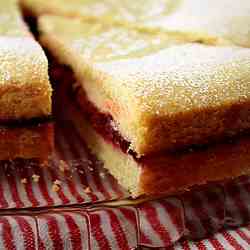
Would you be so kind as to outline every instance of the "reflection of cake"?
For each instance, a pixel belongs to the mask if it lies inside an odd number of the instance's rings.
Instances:
[[[0,67],[0,160],[5,160],[17,158],[46,158],[52,147],[52,125],[46,122],[51,114],[51,88],[48,77],[48,63],[45,55],[39,44],[35,41],[22,20],[19,14],[18,6],[16,1],[13,0],[9,1],[1,1],[0,6],[0,59],[1,57]]]
[[[84,133],[88,144],[92,150],[117,179],[136,196],[143,194],[171,193],[187,189],[194,185],[241,175],[249,172],[249,139],[240,140],[233,144],[210,146],[206,149],[197,149],[192,152],[169,152],[178,149],[186,148],[191,145],[201,145],[220,141],[248,130],[250,125],[250,49],[236,47],[216,47],[187,43],[186,37],[172,33],[147,33],[120,26],[68,19],[61,17],[44,16],[40,19],[38,24],[42,42],[60,62],[73,68],[77,81],[71,83],[74,94],[80,108],[88,121],[80,120],[76,127]]]
[[[129,25],[146,28],[154,28],[162,30],[168,30],[186,32],[190,32],[198,37],[201,42],[211,43],[211,38],[224,39],[241,46],[250,47],[250,0],[241,0],[240,2],[232,0],[202,0],[145,0],[125,0],[121,1],[107,0],[55,0],[51,1],[37,0],[21,0],[22,6],[31,14],[36,16],[44,14],[50,14],[82,17],[86,19],[97,19],[101,18],[111,22],[125,23]]]

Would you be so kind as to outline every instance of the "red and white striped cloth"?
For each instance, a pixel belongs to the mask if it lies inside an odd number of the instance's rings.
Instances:
[[[250,227],[246,226],[235,230],[225,230],[225,227],[239,226],[250,222],[250,177],[245,176],[225,184],[209,186],[177,197],[173,197],[126,206],[111,207],[103,205],[103,201],[121,200],[128,197],[128,193],[119,186],[112,176],[107,173],[98,162],[89,156],[80,137],[68,126],[56,128],[56,142],[57,148],[49,166],[41,168],[34,164],[10,163],[3,163],[0,175],[0,248],[9,250],[18,249],[42,249],[54,250],[73,249],[132,249],[138,247],[158,247],[174,249],[250,249]],[[55,180],[59,186],[58,192],[52,191]],[[61,171],[64,166],[69,166],[71,170]]]
[[[125,206],[114,208],[109,207],[87,208],[66,208],[56,209],[40,212],[31,212],[29,216],[27,210],[23,215],[21,212],[10,215],[2,215],[0,218],[0,249],[30,249],[66,250],[95,249],[134,249],[139,246],[147,249],[151,247],[160,247],[166,249],[181,249],[185,250],[192,249],[208,250],[213,249],[232,249],[247,250],[250,246],[250,226],[241,227],[234,230],[224,229],[212,236],[196,241],[182,238],[185,234],[188,239],[191,232],[187,233],[181,212],[182,207],[177,207],[179,202],[175,199],[169,200],[154,202],[148,202],[144,205],[134,206]]]
[[[59,206],[77,204],[86,204],[124,198],[130,196],[122,187],[118,185],[116,181],[106,170],[102,168],[101,164],[89,158],[84,146],[84,142],[75,134],[73,130],[67,131],[61,128],[56,128],[56,151],[52,157],[48,167],[39,167],[39,165],[31,162],[29,164],[20,162],[2,163],[0,175],[0,209],[37,207],[54,206]],[[53,191],[53,185],[56,180],[59,180],[60,188],[58,192]],[[70,169],[67,171],[59,171],[62,167]],[[92,192],[86,192],[87,187]],[[39,182],[34,180],[39,177]],[[70,136],[66,136],[68,132]],[[28,183],[23,183],[24,181]]]

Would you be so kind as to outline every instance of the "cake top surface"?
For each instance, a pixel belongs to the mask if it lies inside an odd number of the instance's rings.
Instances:
[[[51,113],[51,88],[48,75],[48,62],[44,52],[38,42],[36,42],[22,19],[20,10],[19,9],[18,1],[13,0],[7,1],[0,0],[0,5],[0,88],[0,120],[19,119],[28,119],[33,117],[46,116]]]
[[[38,85],[42,84],[46,81],[48,81],[48,75],[47,77],[48,70],[48,66],[46,57],[38,43],[36,43],[32,37],[12,37],[0,36],[0,59],[1,57],[0,66],[0,87],[5,86],[9,84],[21,85],[25,84],[30,84],[34,83]]]
[[[77,16],[85,18],[100,18],[115,22],[137,26],[144,28],[154,28],[169,31],[191,32],[204,37],[205,43],[207,36],[210,37],[222,38],[244,47],[250,47],[250,0],[241,0],[240,3],[234,0],[202,0],[162,0],[158,1],[150,0],[143,1],[143,0],[136,1],[130,0],[121,1],[107,0],[96,0],[92,1],[88,0],[74,0],[70,1],[64,0],[45,1],[41,0],[21,0],[26,7],[37,15],[45,14],[45,13],[58,15]]]
[[[168,34],[159,32],[148,31],[144,31],[137,29],[131,29],[124,26],[109,24],[111,23],[104,23],[93,21],[85,21],[75,18],[71,19],[58,16],[44,16],[39,19],[41,30],[42,33],[44,31],[52,36],[58,37],[83,56],[95,62],[108,61],[137,57],[141,57],[153,53],[170,46],[178,44],[182,44],[188,41],[195,41],[197,38],[185,33],[175,32],[169,32]]]
[[[23,84],[27,83],[30,84],[35,83],[39,85],[40,83],[48,81],[48,63],[45,55],[41,47],[32,36],[27,27],[22,19],[17,0],[11,0],[9,1],[0,1],[0,56],[1,60],[0,65],[0,86],[11,84]]]
[[[186,112],[203,108],[210,108],[222,105],[222,104],[245,101],[250,99],[250,78],[249,74],[250,66],[250,50],[246,49],[226,47],[222,48],[218,47],[211,47],[194,44],[184,44],[186,45],[173,46],[142,58],[136,58],[128,60],[123,60],[107,63],[100,63],[95,66],[101,72],[107,76],[104,81],[107,86],[113,84],[118,91],[113,90],[113,95],[116,95],[117,100],[122,99],[122,93],[126,93],[124,103],[137,103],[137,106],[140,111],[149,115],[170,116],[180,112]]]

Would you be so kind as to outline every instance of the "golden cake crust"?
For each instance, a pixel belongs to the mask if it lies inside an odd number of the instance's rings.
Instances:
[[[154,51],[147,51],[145,55],[135,56],[129,52],[112,58],[117,53],[116,49],[101,51],[91,48],[88,44],[92,37],[86,37],[80,32],[83,26],[74,24],[72,29],[72,21],[63,18],[43,17],[39,22],[39,28],[42,33],[42,42],[61,63],[71,66],[76,75],[79,84],[86,92],[90,100],[102,111],[111,114],[119,131],[123,137],[131,143],[131,147],[139,156],[167,149],[172,150],[194,144],[202,144],[233,135],[250,128],[250,49],[235,47],[217,47],[194,44],[182,44],[174,45],[175,41],[171,40],[166,41],[159,39],[167,47]],[[103,32],[94,36],[96,44],[102,38]],[[110,38],[103,41],[104,44],[110,42]],[[64,27],[64,33],[59,27]]]
[[[196,150],[185,153],[167,154],[166,155],[143,160],[138,188],[137,195],[141,195],[146,194],[151,196],[172,194],[187,191],[192,187],[206,184],[212,182],[232,179],[244,175],[248,175],[250,172],[250,136],[246,136],[237,139],[232,143],[224,143],[215,145],[211,145],[207,149],[201,150]]]
[[[0,4],[0,59],[0,121],[24,119],[29,119],[35,117],[43,117],[51,114],[51,98],[52,90],[49,82],[48,71],[48,64],[47,59],[42,49],[29,32],[21,17],[17,1],[13,0],[8,1],[1,1]]]
[[[51,112],[51,88],[48,77],[48,63],[46,57],[39,44],[31,37],[8,37],[0,36],[0,59],[1,57],[0,66],[0,120],[10,120],[27,119],[35,117],[39,117],[48,116]]]

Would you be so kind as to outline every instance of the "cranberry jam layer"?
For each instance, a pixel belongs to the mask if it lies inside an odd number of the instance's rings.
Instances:
[[[91,122],[89,112],[93,107],[88,101],[84,102],[84,107],[73,100],[71,88],[72,88],[72,77],[68,73],[64,78],[58,69],[53,72],[62,80],[57,84],[56,95],[57,103],[60,102],[57,107],[58,119],[61,115],[62,123],[65,118],[67,122],[71,121],[72,127],[77,133],[82,140],[99,160],[103,162],[104,167],[117,179],[120,184],[128,190],[134,198],[141,196],[157,196],[170,195],[186,191],[194,187],[212,182],[222,181],[250,173],[250,136],[243,136],[229,143],[223,143],[207,147],[202,149],[190,151],[152,155],[138,159],[127,150],[127,145],[118,134],[113,134],[108,125],[113,120],[109,117],[103,116],[104,127],[98,113],[94,113],[98,118],[98,123],[94,123],[95,119],[91,116]],[[65,68],[63,71],[69,73]],[[110,133],[105,135],[104,131]],[[101,129],[101,124],[103,127],[103,132]]]
[[[91,124],[96,131],[108,142],[113,144],[115,147],[119,148],[122,152],[130,154],[134,156],[136,156],[135,152],[129,149],[130,143],[126,139],[122,137],[115,125],[115,122],[110,114],[104,113],[99,111],[97,107],[91,102],[88,99],[85,92],[82,88],[79,87],[73,91],[76,93],[72,93],[75,98],[77,102],[79,107],[86,118]]]

